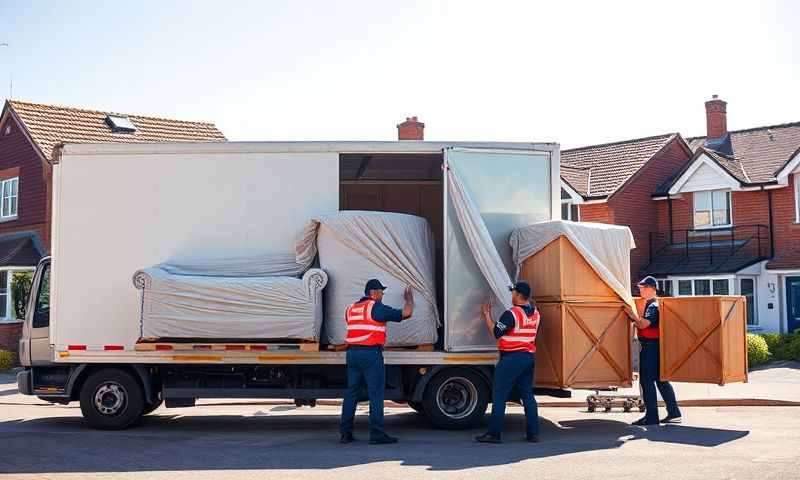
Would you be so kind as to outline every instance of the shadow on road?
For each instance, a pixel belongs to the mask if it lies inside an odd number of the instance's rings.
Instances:
[[[17,389],[15,388],[11,388],[13,389],[1,390],[0,391],[0,396],[4,396],[15,395],[19,393]]]
[[[4,438],[3,456],[0,460],[0,473],[127,472],[189,470],[328,469],[387,461],[445,471],[515,463],[524,460],[574,453],[618,448],[627,441],[638,440],[686,444],[701,447],[717,446],[746,436],[750,432],[674,425],[647,429],[629,427],[626,423],[612,420],[593,419],[566,421],[557,424],[541,418],[543,443],[533,444],[522,442],[524,419],[521,414],[508,415],[503,445],[476,444],[471,438],[484,430],[452,432],[431,429],[425,418],[415,413],[392,414],[386,417],[387,431],[400,437],[401,443],[394,445],[372,446],[367,444],[367,420],[363,416],[357,417],[356,434],[359,441],[349,445],[338,445],[338,417],[330,415],[276,415],[263,412],[258,416],[179,416],[163,414],[145,417],[137,428],[118,432],[102,432],[88,429],[80,417],[54,417],[23,421],[0,422],[0,433]],[[30,452],[48,452],[44,455],[34,455]]]

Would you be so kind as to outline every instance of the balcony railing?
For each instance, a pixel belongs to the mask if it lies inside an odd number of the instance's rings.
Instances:
[[[772,256],[769,226],[755,224],[753,225],[736,225],[731,227],[710,229],[692,229],[650,232],[649,239],[650,265],[656,261],[661,265],[691,263],[699,266],[705,264],[719,268],[727,264],[742,264],[767,259]]]

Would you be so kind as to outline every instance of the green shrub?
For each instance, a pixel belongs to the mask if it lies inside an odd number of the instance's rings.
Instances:
[[[765,333],[759,335],[766,341],[769,351],[774,354],[777,347],[784,343],[785,336],[779,333]]]
[[[782,360],[795,360],[800,361],[800,331],[795,331],[793,334],[784,336],[783,340],[775,349],[773,353],[774,354],[774,358]]]
[[[11,351],[5,350],[0,349],[0,371],[7,370],[13,367],[16,359],[16,355]]]
[[[771,356],[766,340],[759,335],[747,333],[748,357],[748,362],[751,367],[765,363],[770,360]]]

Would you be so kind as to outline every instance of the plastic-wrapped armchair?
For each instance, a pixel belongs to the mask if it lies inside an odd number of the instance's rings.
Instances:
[[[169,268],[160,265],[137,271],[133,277],[133,285],[141,291],[140,335],[142,339],[206,340],[211,339],[240,340],[294,340],[319,341],[322,322],[322,291],[328,281],[327,272],[315,268],[309,269],[299,278],[291,276],[240,276],[189,275],[170,273]]]

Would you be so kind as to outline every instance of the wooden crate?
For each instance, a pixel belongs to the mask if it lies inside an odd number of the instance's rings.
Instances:
[[[553,303],[536,303],[542,317],[536,342],[535,386],[547,388],[593,388],[630,387],[632,383],[631,348],[631,324],[622,302],[604,302],[582,303],[557,302]]]
[[[724,384],[734,382],[747,382],[746,299],[741,296],[713,296],[709,297],[671,297],[659,298],[660,358],[660,376],[662,380],[683,382]]]
[[[560,236],[534,255],[524,261],[520,270],[520,279],[528,282],[532,287],[534,299],[538,302],[557,302],[564,301],[617,302],[622,300],[602,279],[591,267],[566,236]]]

